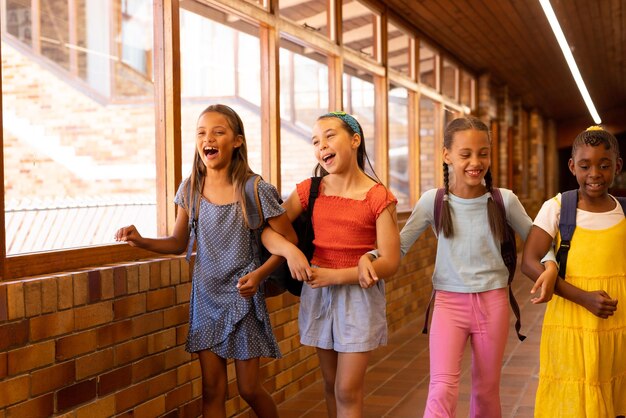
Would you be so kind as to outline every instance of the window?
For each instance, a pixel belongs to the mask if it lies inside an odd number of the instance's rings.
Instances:
[[[365,139],[366,151],[372,166],[374,166],[375,154],[374,144],[375,130],[375,94],[373,80],[373,76],[365,71],[349,65],[345,65],[343,79],[343,101],[344,111],[353,115],[361,125]]]
[[[410,62],[411,58],[410,47],[410,37],[400,29],[391,23],[388,23],[388,33],[387,37],[388,41],[388,66],[393,69],[408,76],[411,76],[411,69]]]
[[[279,0],[279,11],[280,15],[311,31],[316,32],[325,36],[329,37],[328,18],[327,10],[328,4],[328,0]]]
[[[457,74],[458,70],[457,66],[445,58],[443,61],[443,67],[441,77],[441,92],[443,95],[455,100],[457,99]]]
[[[326,64],[326,57],[311,49],[282,38],[280,53],[280,70],[281,148],[281,192],[284,199],[294,190],[297,183],[311,176],[316,165],[316,161],[311,143],[311,136],[312,128],[319,116],[328,112],[328,68]]]
[[[426,97],[421,97],[419,105],[420,135],[420,192],[422,193],[437,186],[436,180],[438,177],[437,172],[441,171],[441,167],[438,166],[437,162],[440,158],[439,156],[441,149],[435,138],[436,138],[438,117],[437,116],[437,105],[433,100]]]
[[[392,191],[398,200],[398,209],[409,209],[409,189],[410,185],[409,164],[409,131],[408,122],[409,118],[408,99],[408,89],[401,87],[391,84],[388,95],[389,99],[388,111],[389,115],[389,167],[390,175],[389,186]]]
[[[40,7],[40,20],[31,23],[31,2],[7,1],[7,31],[2,33],[2,64],[5,226],[7,255],[11,255],[112,243],[116,228],[134,222],[142,233],[154,235],[156,230],[156,191],[154,86],[148,57],[152,57],[152,2],[132,1],[133,6],[112,8],[108,2],[60,2],[57,7]],[[32,31],[40,33],[38,37],[31,36]],[[28,54],[23,52],[25,46],[30,49]]]
[[[344,46],[359,52],[374,59],[379,60],[380,51],[376,50],[379,18],[368,8],[356,0],[343,0],[342,7],[342,41]]]
[[[419,82],[431,88],[436,89],[436,51],[432,48],[423,42],[420,42],[419,57]]]
[[[473,107],[472,93],[474,82],[474,78],[470,74],[465,71],[460,71],[460,95],[459,100],[462,105],[468,106],[471,110]]]
[[[244,123],[248,153],[248,161],[253,171],[261,174],[261,128],[260,103],[261,99],[260,74],[260,45],[258,35],[258,28],[234,16],[207,7],[202,13],[214,17],[218,16],[220,22],[232,22],[233,28],[217,21],[186,10],[180,10],[181,112],[182,154],[183,161],[182,172],[184,178],[189,175],[195,152],[195,133],[198,115],[209,105],[219,103],[228,105],[238,113]]]

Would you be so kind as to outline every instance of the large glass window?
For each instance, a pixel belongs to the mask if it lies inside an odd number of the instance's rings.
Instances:
[[[328,16],[327,10],[329,1],[325,0],[279,0],[279,11],[280,15],[304,27],[309,30],[319,33],[326,36],[329,36],[328,24],[327,20]]]
[[[403,31],[391,23],[388,23],[388,48],[387,52],[388,60],[388,66],[393,69],[408,76],[411,76],[411,72],[410,61],[411,57],[410,48],[410,37]]]
[[[379,17],[357,0],[343,0],[342,7],[342,29],[343,27],[342,39],[343,45],[378,60],[379,51],[374,48],[377,44],[376,40]]]
[[[122,225],[133,223],[146,235],[156,234],[156,199],[155,122],[154,93],[151,69],[147,65],[152,53],[152,1],[138,0],[113,3],[82,0],[61,3],[43,0],[38,5],[29,1],[8,1],[2,35],[2,70],[5,214],[6,247],[8,255],[112,243],[115,230]],[[31,22],[31,4],[39,8],[40,20]],[[39,37],[32,36],[33,24],[38,27]],[[142,36],[137,40],[135,27],[141,27]],[[117,101],[122,91],[125,100]],[[24,52],[24,46],[30,48],[29,54]]]
[[[408,122],[409,118],[408,99],[408,89],[391,84],[389,91],[389,103],[388,107],[389,119],[389,164],[390,178],[389,185],[392,191],[398,200],[398,209],[409,209],[410,204],[409,199],[410,176],[409,175],[409,131]]]
[[[291,193],[297,183],[312,175],[316,162],[311,144],[311,137],[312,127],[320,115],[328,112],[328,68],[326,64],[326,57],[311,49],[282,38],[280,53],[280,71],[281,149],[281,192],[284,198]]]
[[[437,126],[438,121],[437,112],[437,105],[433,100],[426,97],[421,97],[419,107],[419,112],[420,128],[419,132],[420,138],[420,192],[422,193],[437,186],[436,180],[438,177],[437,172],[441,170],[437,163],[440,159],[441,148],[436,140]]]
[[[454,100],[458,99],[457,98],[457,87],[456,89],[457,73],[458,69],[456,65],[444,58],[441,78],[441,93],[446,96]]]
[[[419,82],[431,88],[436,89],[436,52],[433,48],[421,41],[420,40],[419,57]]]
[[[189,175],[195,152],[195,131],[199,114],[209,105],[219,103],[228,105],[236,111],[242,119],[245,129],[249,163],[253,171],[261,174],[262,166],[261,162],[260,61],[260,45],[257,28],[234,16],[211,8],[204,8],[199,11],[202,15],[184,9],[180,11],[181,108],[182,155],[183,163],[182,170],[183,178]],[[226,26],[227,22],[232,22],[232,26]]]
[[[473,107],[472,98],[472,92],[474,81],[473,77],[465,71],[461,71],[460,76],[460,95],[459,99],[460,103],[471,108]]]
[[[352,114],[359,122],[363,130],[363,134],[365,138],[366,149],[370,162],[374,167],[375,153],[374,145],[375,129],[375,94],[373,80],[373,75],[355,67],[348,65],[344,65],[343,86],[343,105],[346,112]]]

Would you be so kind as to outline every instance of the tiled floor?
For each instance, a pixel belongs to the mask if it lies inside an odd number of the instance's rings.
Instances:
[[[388,346],[377,349],[373,354],[366,378],[365,418],[391,417],[396,418],[422,417],[428,388],[429,375],[428,356],[428,336],[421,334],[424,316],[419,316],[408,325],[392,334]],[[529,302],[529,293],[532,282],[518,272],[518,276],[512,284],[522,312],[522,331],[527,337],[524,342],[518,341],[512,323],[503,363],[501,386],[501,398],[503,417],[532,417],[539,364],[539,345],[541,326],[545,305],[534,305]],[[279,405],[280,418],[327,418],[321,381]],[[464,358],[457,417],[468,417],[470,384],[470,362],[469,345]],[[515,316],[511,313],[512,321]]]

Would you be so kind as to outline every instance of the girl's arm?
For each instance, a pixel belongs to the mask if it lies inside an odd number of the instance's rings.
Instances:
[[[400,237],[398,232],[396,208],[392,202],[378,217],[376,223],[376,231],[378,250],[378,258],[372,263],[373,269],[377,274],[376,279],[378,281],[378,275],[385,277],[392,276],[398,269],[400,262]],[[309,284],[313,287],[321,287],[332,285],[360,284],[359,275],[359,268],[356,266],[351,268],[339,269],[325,269],[321,268],[313,269],[313,273],[309,280]],[[369,286],[361,286],[364,287],[370,287],[376,282],[372,282]]]
[[[558,269],[556,263],[552,261],[547,261],[542,265],[542,261],[547,252],[551,251],[553,239],[548,233],[539,227],[533,225],[530,230],[526,238],[523,252],[521,269],[524,274],[536,282],[531,291],[532,295],[541,287],[541,292],[539,296],[531,299],[531,303],[540,303],[547,302],[551,299],[554,292],[554,288],[558,273]]]
[[[271,228],[264,228],[261,238],[263,244],[268,251],[274,255],[284,257],[287,261],[292,277],[302,281],[308,279],[311,270],[307,259],[297,246],[297,238],[294,230],[292,239],[288,239],[280,233],[280,227],[274,228],[274,225],[270,222]],[[286,209],[287,219],[286,221],[293,232],[291,224],[303,211],[297,191],[295,189],[282,206]]]
[[[252,272],[240,278],[237,285],[240,295],[246,298],[252,297],[257,292],[259,284],[263,281],[285,261],[283,257],[272,255],[260,266]],[[265,229],[272,229],[276,234],[292,243],[297,243],[297,237],[286,212],[280,215],[266,220],[270,227]]]
[[[555,263],[546,263],[546,272],[552,267],[554,270],[544,284],[548,288],[553,289],[556,294],[574,303],[578,304],[597,316],[605,319],[614,314],[617,309],[617,300],[611,298],[604,290],[586,291],[577,287],[557,276],[558,272]],[[537,226],[533,226],[524,247],[522,262],[522,272],[532,279],[538,279],[533,289],[537,289],[541,277],[542,267],[540,261],[545,253],[546,249],[550,247],[552,243],[552,237],[545,231]],[[544,288],[542,285],[542,293],[540,297],[533,301],[533,303],[539,303],[544,301]],[[554,285],[550,285],[550,280],[553,280]]]
[[[429,225],[434,225],[434,218],[433,212],[436,189],[432,189],[424,194],[416,204],[409,218],[400,233],[400,254],[403,258],[408,252],[415,242]],[[376,250],[365,254],[360,258],[358,266],[358,280],[360,285],[365,288],[373,286],[378,280],[377,269],[374,268],[373,261],[379,256],[379,252]],[[394,207],[394,217],[396,217],[395,205]]]
[[[161,238],[145,238],[141,236],[134,225],[121,228],[115,233],[115,240],[121,242],[125,242],[132,246],[163,254],[181,254],[186,250],[189,237],[189,225],[188,227],[189,218],[186,210],[179,206],[175,224],[173,234],[169,236]]]

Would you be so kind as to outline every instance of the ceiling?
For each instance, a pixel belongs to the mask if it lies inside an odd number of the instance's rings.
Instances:
[[[539,108],[546,115],[558,121],[587,117],[592,121],[590,116],[538,0],[386,0],[387,6],[466,67],[476,73],[489,72],[496,82],[507,84],[511,93],[521,98],[524,106]],[[552,0],[551,2],[589,92],[600,115],[618,112],[626,119],[626,0]]]

